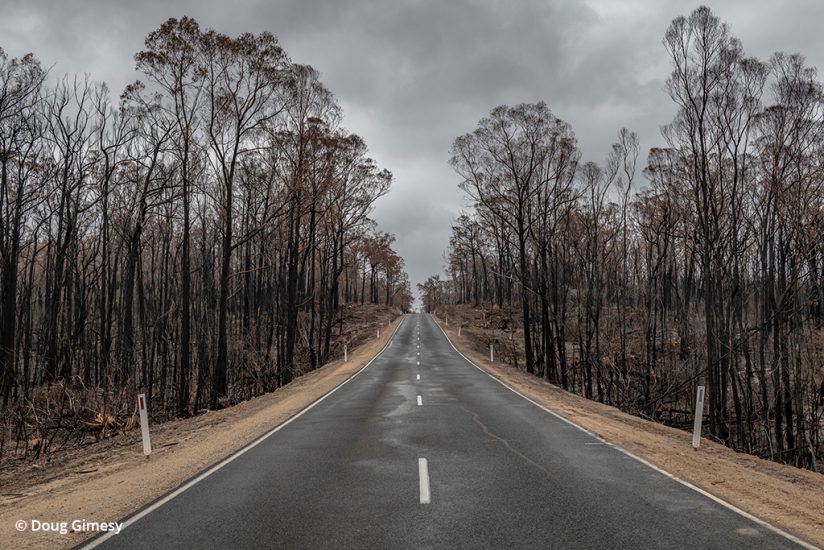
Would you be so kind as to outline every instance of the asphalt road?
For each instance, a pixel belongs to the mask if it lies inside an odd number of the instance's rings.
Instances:
[[[408,315],[388,347],[371,365],[326,399],[252,449],[102,543],[102,548],[565,548],[719,548],[798,548],[796,544],[652,469],[557,418],[510,391],[460,357],[429,315]]]

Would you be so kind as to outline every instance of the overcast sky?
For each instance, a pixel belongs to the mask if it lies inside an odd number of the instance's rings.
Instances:
[[[455,137],[471,130],[496,105],[544,100],[557,116],[572,124],[586,160],[602,161],[620,126],[639,132],[644,162],[648,148],[660,144],[660,126],[670,121],[675,111],[663,88],[670,67],[661,39],[670,21],[700,5],[673,0],[327,0],[183,0],[148,1],[128,0],[0,0],[0,46],[13,57],[32,51],[57,75],[86,72],[119,94],[125,84],[135,79],[133,56],[142,47],[145,36],[169,17],[192,16],[204,27],[227,33],[272,31],[294,61],[316,67],[345,110],[344,127],[364,137],[374,158],[396,176],[391,193],[379,202],[373,215],[383,230],[397,234],[396,250],[405,258],[412,286],[441,269],[453,219],[468,206],[457,188],[458,179],[448,165],[448,150]],[[765,59],[778,50],[803,53],[812,66],[824,67],[824,33],[820,32],[824,3],[820,0],[728,0],[707,3],[742,41],[747,54]]]

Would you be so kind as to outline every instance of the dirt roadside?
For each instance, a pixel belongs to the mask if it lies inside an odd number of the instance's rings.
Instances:
[[[699,451],[693,451],[691,434],[624,413],[614,407],[604,405],[564,391],[546,381],[507,365],[489,362],[488,358],[477,352],[464,334],[458,337],[456,328],[438,322],[458,349],[485,371],[524,395],[616,445],[721,499],[811,544],[824,548],[824,475],[763,460],[753,456],[739,453],[703,438]]]
[[[175,488],[202,471],[243,447],[291,417],[356,373],[383,348],[404,317],[399,317],[381,332],[380,338],[373,338],[353,351],[348,362],[335,361],[298,378],[283,388],[223,410],[210,412],[190,419],[165,422],[152,429],[153,453],[149,459],[143,457],[139,429],[76,452],[60,465],[5,472],[0,477],[0,548],[71,548],[96,533],[71,533],[17,532],[16,522],[24,519],[30,526],[32,520],[70,523],[74,520],[105,522],[118,521]]]

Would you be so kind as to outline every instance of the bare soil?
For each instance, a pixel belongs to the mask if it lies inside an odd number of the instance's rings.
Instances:
[[[780,464],[737,452],[717,443],[703,439],[699,450],[694,450],[690,433],[636,417],[609,406],[569,393],[550,383],[506,364],[489,362],[488,356],[478,350],[484,346],[471,338],[478,338],[473,332],[465,331],[459,337],[455,325],[446,326],[439,320],[442,327],[459,350],[485,371],[526,396],[614,444],[727,502],[765,521],[814,545],[824,547],[824,475]]]
[[[19,520],[64,521],[82,520],[106,522],[118,521],[176,488],[192,477],[240,449],[297,413],[356,373],[381,350],[401,321],[401,316],[382,330],[380,338],[373,336],[350,353],[348,362],[337,360],[302,376],[276,391],[219,411],[213,411],[191,418],[166,422],[151,428],[153,454],[147,460],[143,455],[139,430],[134,430],[90,446],[70,451],[49,464],[20,464],[0,470],[0,548],[71,548],[95,533],[70,533],[66,534],[18,532],[14,523]]]

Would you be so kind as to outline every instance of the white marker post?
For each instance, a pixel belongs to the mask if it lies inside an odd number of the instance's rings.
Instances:
[[[699,449],[701,435],[703,411],[704,393],[704,386],[697,386],[694,427],[692,445],[695,450]]]
[[[462,328],[459,324],[458,331],[458,335],[460,338],[461,334],[461,328]]]
[[[348,362],[348,350],[347,345],[344,345],[344,362]]]
[[[445,325],[447,326],[449,325],[448,320],[448,313],[445,317]]]
[[[145,394],[138,394],[138,408],[141,427],[143,450],[144,454],[148,459],[151,452],[151,445],[148,422]]]
[[[380,328],[377,328],[377,337],[379,340],[380,336]]]
[[[490,343],[490,362],[494,362],[494,347],[492,343]]]

